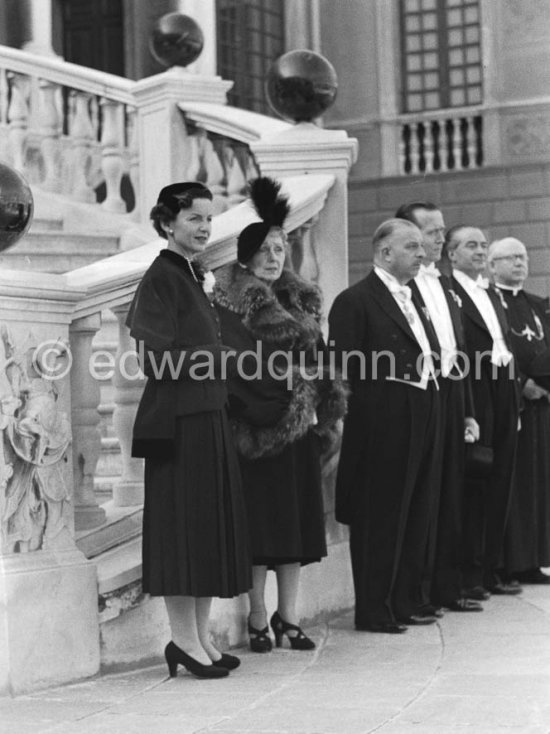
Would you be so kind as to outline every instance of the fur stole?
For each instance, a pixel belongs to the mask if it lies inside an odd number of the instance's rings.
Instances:
[[[305,374],[303,365],[292,367],[292,387],[287,408],[275,425],[265,426],[253,425],[236,415],[232,420],[237,448],[240,454],[249,459],[277,455],[289,444],[301,438],[312,428],[321,436],[323,449],[328,448],[338,437],[338,421],[346,412],[348,390],[339,375],[330,376],[327,367],[320,368],[313,358],[319,346],[322,354],[322,297],[318,287],[308,283],[291,271],[285,269],[280,278],[271,288],[236,263],[217,270],[214,291],[215,302],[239,315],[243,325],[255,340],[261,341],[270,351],[279,349],[293,352],[304,351],[311,356],[306,362]]]
[[[247,270],[236,263],[219,269],[216,273],[216,283],[214,287],[214,301],[239,314],[244,325],[254,338],[267,344],[274,349],[292,350],[297,349],[306,350],[314,348],[321,338],[322,298],[320,289],[316,285],[308,283],[291,271],[285,269],[278,280],[270,287]]]

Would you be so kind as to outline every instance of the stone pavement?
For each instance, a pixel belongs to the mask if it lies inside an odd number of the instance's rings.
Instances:
[[[181,669],[177,679],[169,680],[165,664],[128,672],[106,675],[79,683],[10,699],[0,699],[0,731],[12,734],[202,734],[217,732],[224,734],[364,734],[375,732],[382,734],[499,734],[550,734],[550,587],[527,586],[520,597],[496,597],[487,602],[483,613],[466,614],[448,613],[435,626],[411,628],[401,636],[354,632],[350,613],[308,630],[319,645],[314,652],[291,652],[287,647],[264,656],[241,649],[242,665],[225,680],[197,680]]]

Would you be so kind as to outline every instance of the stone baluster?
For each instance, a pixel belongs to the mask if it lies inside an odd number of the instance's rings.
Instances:
[[[57,95],[58,89],[57,85],[42,79],[39,83],[42,100],[39,110],[39,119],[41,138],[41,149],[43,157],[45,170],[45,177],[42,183],[43,188],[49,191],[56,192],[61,191],[61,181],[59,173],[59,148],[60,118],[57,103]]]
[[[28,128],[29,110],[26,97],[26,80],[19,75],[11,74],[11,97],[8,109],[9,139],[13,164],[16,169],[20,171],[24,171],[25,161],[26,146],[28,134]]]
[[[94,140],[94,129],[90,113],[90,95],[74,91],[73,96],[74,104],[70,134],[72,139],[73,153],[73,172],[73,185],[72,196],[79,201],[95,203],[96,199],[94,191],[88,182],[86,174],[90,164],[91,154],[91,147]]]
[[[420,123],[410,123],[410,134],[409,157],[411,165],[410,173],[414,174],[418,173],[420,169],[419,165],[420,161],[420,147],[419,143],[420,127]]]
[[[186,172],[185,176],[186,180],[198,180],[201,169],[201,153],[204,139],[206,139],[206,131],[200,128],[196,133],[187,137],[187,143],[186,147],[187,151],[186,160]]]
[[[206,174],[206,184],[213,194],[214,214],[220,214],[228,208],[227,200],[225,195],[226,191],[223,183],[225,176],[225,171],[219,156],[213,145],[212,141],[205,137],[202,142],[203,163]]]
[[[113,383],[115,389],[114,402],[113,425],[120,444],[122,464],[122,475],[120,481],[113,487],[113,501],[115,506],[129,506],[143,504],[143,459],[131,458],[132,430],[145,379],[140,370],[133,340],[125,323],[129,307],[126,305],[112,309],[118,319],[119,333],[119,341],[115,359],[116,365]]]
[[[462,159],[461,119],[450,119],[451,131],[451,141],[454,164],[454,170],[460,170],[463,168]]]
[[[129,175],[134,194],[135,204],[132,214],[132,219],[138,219],[140,215],[139,209],[140,193],[140,172],[139,149],[138,132],[137,128],[138,120],[136,108],[129,108],[127,113],[128,125],[128,141],[129,163]]]
[[[424,131],[423,145],[424,155],[424,163],[425,161],[424,173],[429,173],[433,172],[434,152],[434,136],[433,127],[434,123],[431,121],[427,121],[423,123]]]
[[[477,168],[477,141],[476,120],[475,116],[471,116],[466,119],[466,146],[468,158],[468,168]]]
[[[122,122],[121,114],[123,110],[121,105],[117,102],[103,97],[101,104],[103,115],[103,120],[101,140],[102,155],[101,162],[101,168],[106,184],[106,198],[102,203],[102,207],[108,211],[121,213],[126,212],[126,206],[120,194],[123,171],[123,159],[122,155],[123,139],[121,126]]]
[[[407,147],[406,142],[407,126],[409,130],[409,141],[412,134],[410,126],[403,125],[401,132],[401,135],[399,139],[399,147],[398,151],[399,163],[399,169],[398,169],[401,174],[407,174],[407,158],[406,151]]]
[[[310,282],[318,283],[320,272],[318,259],[312,229],[313,225],[318,221],[318,215],[300,227],[296,232],[291,234],[289,238],[298,251],[292,258],[294,264],[301,277]]]
[[[449,164],[448,160],[449,156],[449,142],[447,124],[447,120],[441,120],[438,122],[439,128],[439,134],[438,139],[440,163],[439,171],[442,172],[449,170]]]
[[[9,88],[7,71],[4,69],[0,69],[0,125],[7,125],[8,121],[8,106]]]
[[[98,428],[100,417],[98,410],[100,399],[100,385],[94,378],[90,369],[90,358],[92,354],[92,341],[101,324],[100,313],[91,316],[80,318],[72,322],[70,329],[71,352],[73,361],[71,371],[72,428],[73,432],[73,458],[75,525],[77,531],[99,527],[105,520],[105,510],[98,505],[94,492],[94,475],[101,448],[101,437]]]
[[[230,207],[242,202],[245,198],[245,193],[247,181],[235,150],[227,143],[224,149],[225,165],[227,173],[227,194]]]
[[[245,177],[247,182],[248,182],[258,177],[260,173],[254,157],[250,151],[247,151],[246,165],[245,170]]]

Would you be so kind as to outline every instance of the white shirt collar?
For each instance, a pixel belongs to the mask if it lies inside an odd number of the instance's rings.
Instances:
[[[519,286],[510,286],[499,283],[495,283],[495,286],[500,289],[508,291],[512,293],[514,297],[518,295],[517,294],[523,290],[523,285]]]

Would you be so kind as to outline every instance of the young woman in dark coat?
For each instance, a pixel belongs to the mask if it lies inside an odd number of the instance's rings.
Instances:
[[[296,607],[301,566],[318,561],[326,555],[321,476],[321,444],[335,434],[335,424],[345,411],[345,394],[340,382],[331,380],[327,370],[321,330],[321,294],[318,287],[305,281],[285,266],[287,254],[287,238],[282,226],[288,212],[288,200],[280,195],[280,185],[268,178],[259,178],[251,184],[251,196],[262,221],[245,227],[238,239],[238,262],[217,270],[214,297],[220,313],[224,342],[240,351],[251,350],[258,355],[259,372],[256,379],[233,378],[229,387],[234,433],[239,456],[248,515],[253,568],[253,589],[249,592],[250,608],[248,627],[251,649],[256,652],[269,652],[273,647],[268,631],[264,592],[268,569],[275,569],[278,586],[278,606],[270,621],[277,647],[286,635],[293,650],[308,650],[316,646],[299,628]]]
[[[157,232],[169,242],[142,278],[130,309],[127,323],[137,343],[142,367],[148,378],[134,425],[133,455],[145,457],[145,497],[143,527],[143,591],[164,598],[173,638],[164,651],[171,676],[176,676],[178,663],[197,676],[206,678],[223,677],[239,665],[239,658],[219,652],[211,642],[208,625],[212,597],[232,597],[250,589],[251,579],[245,512],[238,462],[226,413],[227,392],[223,372],[224,347],[221,343],[219,319],[203,288],[204,273],[192,260],[205,249],[211,232],[212,193],[200,183],[176,183],[162,189],[151,217]]]

